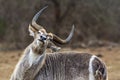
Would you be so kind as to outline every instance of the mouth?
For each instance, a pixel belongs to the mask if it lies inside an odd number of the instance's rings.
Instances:
[[[38,41],[40,41],[43,45],[45,42],[45,40],[38,39]]]
[[[38,40],[42,42],[43,42],[43,40],[39,39]]]

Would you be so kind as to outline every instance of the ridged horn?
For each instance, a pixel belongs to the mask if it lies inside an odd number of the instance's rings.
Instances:
[[[73,35],[74,31],[74,26],[73,24],[72,29],[68,37],[64,40],[57,36],[58,35],[53,34],[53,41],[55,41],[55,42],[60,44],[64,44],[68,43],[71,39]]]
[[[48,6],[45,6],[45,7],[40,10],[40,11],[36,13],[32,20],[31,26],[37,30],[42,29],[44,29],[42,26],[37,24],[36,22],[38,18],[41,14]]]

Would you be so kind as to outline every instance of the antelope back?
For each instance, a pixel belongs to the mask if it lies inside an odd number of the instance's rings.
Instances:
[[[62,53],[57,53],[59,54],[47,54],[46,57],[45,63],[37,75],[35,80],[89,80],[89,70],[88,72],[89,65],[89,61],[91,57],[91,55],[90,54],[86,54],[82,53],[84,54],[72,53],[66,53],[68,54],[64,53],[66,54]]]

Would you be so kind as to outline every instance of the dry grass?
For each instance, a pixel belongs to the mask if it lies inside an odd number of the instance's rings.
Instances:
[[[103,55],[103,58],[102,58],[105,62],[107,66],[108,70],[108,72],[109,80],[120,80],[120,47],[118,47],[114,48],[110,49],[112,48],[98,48],[82,49],[77,49],[73,51],[87,52],[91,52],[92,54],[96,54],[98,53]],[[6,52],[0,52],[0,80],[9,80],[11,74],[17,62],[20,57],[22,52],[20,51],[8,51]],[[71,49],[63,49],[63,51],[66,51]]]

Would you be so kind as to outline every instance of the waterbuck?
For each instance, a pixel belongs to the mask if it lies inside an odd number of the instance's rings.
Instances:
[[[34,39],[34,41],[25,49],[24,53],[21,58],[17,64],[13,73],[11,76],[10,80],[107,80],[107,71],[104,62],[94,55],[87,53],[71,52],[73,51],[63,52],[55,52],[57,51],[61,48],[59,47],[58,47],[53,43],[55,42],[59,44],[64,44],[69,42],[73,35],[74,29],[74,25],[67,39],[64,40],[52,33],[47,33],[45,29],[41,26],[36,23],[36,22],[38,18],[41,14],[47,7],[44,7],[33,17],[32,22],[29,26],[29,30],[30,34]],[[55,53],[47,53],[45,49],[49,48]]]

